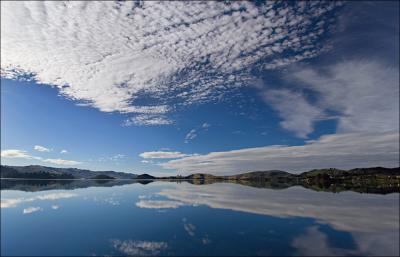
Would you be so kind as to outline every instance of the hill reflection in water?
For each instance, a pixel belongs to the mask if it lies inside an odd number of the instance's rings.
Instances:
[[[313,191],[299,186],[285,187],[281,185],[243,185],[223,182],[211,183],[196,181],[146,181],[124,180],[92,181],[77,180],[73,181],[2,181],[1,206],[2,210],[1,245],[2,255],[92,255],[245,255],[399,255],[399,193],[380,194],[360,193],[348,191],[337,193]],[[23,249],[16,246],[22,242],[26,245]]]
[[[156,181],[160,181],[172,183],[188,183],[196,185],[204,185],[220,183],[229,183],[238,184],[251,187],[273,189],[284,189],[300,185],[289,181],[281,181],[283,182],[273,181],[247,180],[202,180],[198,179],[192,180],[172,180],[130,179],[114,179],[108,180],[104,179],[94,180],[83,179],[73,180],[48,180],[8,179],[1,179],[1,190],[10,189],[31,192],[56,189],[71,189],[93,187],[110,187],[122,185],[139,183],[144,185],[152,183]],[[314,191],[339,192],[350,191],[362,193],[385,194],[400,192],[400,189],[398,185],[394,185],[391,187],[368,187],[356,186],[349,184],[321,184],[303,184],[301,186]]]

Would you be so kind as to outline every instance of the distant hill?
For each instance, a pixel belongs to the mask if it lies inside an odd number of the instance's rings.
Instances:
[[[284,171],[276,170],[272,170],[270,171],[259,171],[249,172],[241,174],[235,175],[226,176],[222,176],[223,178],[237,180],[257,180],[274,179],[285,178],[283,179],[298,177],[295,175]]]
[[[197,174],[192,174],[188,176],[184,177],[184,179],[192,179],[196,180],[197,179],[203,180],[216,179],[220,177],[208,174],[196,173]]]
[[[376,177],[387,177],[400,178],[400,168],[371,167],[373,168],[357,168],[349,170],[343,170],[331,168],[327,169],[316,169],[298,174],[294,174],[284,171],[277,170],[261,171],[255,171],[233,175],[218,176],[202,173],[198,173],[187,176],[164,177],[168,179],[189,179],[212,180],[252,180],[256,181],[265,180],[269,181],[274,180],[288,181],[289,180],[302,180],[318,178],[321,179],[346,179],[360,177],[364,178],[373,176]]]
[[[301,186],[318,191],[338,192],[345,191],[353,191],[363,193],[376,193],[383,194],[396,192],[400,192],[400,168],[393,168],[374,167],[370,168],[359,168],[348,170],[343,170],[331,168],[329,169],[317,169],[299,174],[294,174],[278,170],[249,172],[235,175],[221,176],[217,176],[200,173],[194,174],[184,177],[168,177],[171,179],[187,179],[190,183],[197,184],[207,184],[223,182],[233,183],[255,187],[281,189],[293,186]]]
[[[373,167],[369,168],[357,168],[348,170],[344,170],[332,168],[328,169],[316,169],[306,172],[301,173],[300,176],[303,177],[312,177],[325,174],[326,175],[337,177],[354,176],[378,175],[400,175],[400,169],[399,167],[395,168]]]
[[[355,181],[362,180],[364,181],[369,180],[372,184],[372,181],[395,180],[400,180],[400,168],[386,168],[382,167],[362,168],[357,168],[349,170],[333,169],[335,168],[325,169],[316,169],[298,174],[294,174],[278,170],[260,171],[256,171],[233,175],[219,176],[202,173],[197,173],[186,176],[157,177],[147,174],[143,174],[139,175],[112,171],[94,171],[72,168],[56,168],[36,165],[24,166],[7,166],[1,165],[0,178],[28,178],[43,179],[133,179],[152,180],[156,179],[179,180],[215,180],[238,181],[263,181],[280,182],[314,183],[331,183]]]
[[[280,178],[287,178],[296,177],[298,176],[287,172],[275,170],[270,171],[258,171],[250,172],[234,175],[219,176],[203,173],[197,173],[186,176],[176,176],[162,177],[157,179],[170,179],[175,180],[179,179],[190,180],[260,180]]]
[[[9,166],[1,165],[0,174],[0,178],[15,178],[38,179],[96,179],[100,176],[104,178],[117,179],[133,179],[137,177],[137,174],[132,174],[120,172],[110,171],[95,171],[73,168],[58,168],[42,166],[38,165],[22,166]]]
[[[72,188],[77,187],[85,187],[89,185],[88,183],[96,182],[97,184],[114,185],[122,183],[150,183],[154,180],[179,181],[185,180],[193,184],[207,184],[225,182],[234,183],[252,187],[282,189],[294,186],[302,186],[313,190],[320,191],[338,192],[345,191],[354,191],[362,193],[376,193],[383,194],[396,192],[400,192],[400,168],[386,168],[382,167],[360,168],[345,170],[331,168],[327,169],[316,169],[298,174],[294,174],[279,170],[261,171],[255,171],[235,175],[217,176],[204,173],[197,173],[186,176],[155,177],[148,174],[144,174],[138,175],[120,172],[108,171],[94,171],[71,168],[56,168],[34,165],[22,167],[20,166],[2,166],[0,172],[0,178],[11,178],[38,179],[35,181],[24,181],[1,180],[1,188],[26,188],[23,190],[35,190],[38,188],[43,188],[50,189],[60,184],[64,187]],[[117,179],[132,179],[123,181]],[[80,179],[78,180],[72,180],[68,181],[68,179]],[[38,180],[45,179],[49,182]]]
[[[15,178],[36,179],[74,179],[74,176],[68,173],[64,173],[56,171],[52,171],[48,169],[37,169],[35,166],[35,169],[31,170],[27,168],[25,169],[20,168],[22,167],[1,166],[1,170],[0,177],[3,178]]]
[[[142,175],[138,175],[137,174],[136,179],[155,179],[157,178],[148,174],[140,174]]]
[[[400,192],[400,168],[370,167],[372,168],[358,168],[349,170],[331,169],[325,169],[313,170],[300,174],[298,184],[311,189],[322,191],[341,191],[350,189],[354,191],[365,192],[385,191],[390,192]]]
[[[100,180],[111,180],[116,178],[107,175],[101,174],[99,175],[97,175],[91,178],[91,179]]]

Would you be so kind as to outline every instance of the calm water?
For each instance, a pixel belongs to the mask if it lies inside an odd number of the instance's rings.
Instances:
[[[336,193],[318,192],[298,187],[277,190],[224,183],[204,185],[195,185],[184,182],[155,182],[147,184],[118,182],[91,185],[87,182],[79,182],[56,184],[35,181],[33,184],[25,183],[6,184],[1,191],[1,255],[221,255],[399,255],[399,193],[383,195],[348,192]]]

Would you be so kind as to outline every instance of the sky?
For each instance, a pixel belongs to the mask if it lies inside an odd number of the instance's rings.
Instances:
[[[136,1],[118,2],[54,2],[1,2],[1,165],[39,165],[162,175],[188,174],[200,172],[222,175],[257,170],[284,170],[297,173],[317,168],[399,167],[399,3],[395,1],[293,2],[265,1],[145,2]]]

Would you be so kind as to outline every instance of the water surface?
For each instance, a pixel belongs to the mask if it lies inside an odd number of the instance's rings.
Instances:
[[[2,183],[1,202],[1,255],[149,255],[339,255],[399,255],[399,194],[364,194],[353,192],[330,193],[314,191],[300,187],[292,187],[284,189],[259,188],[229,183],[219,183],[204,185],[196,185],[185,182],[151,182],[134,183],[130,181],[92,182],[85,181],[61,182],[36,181],[28,182],[17,181]]]

